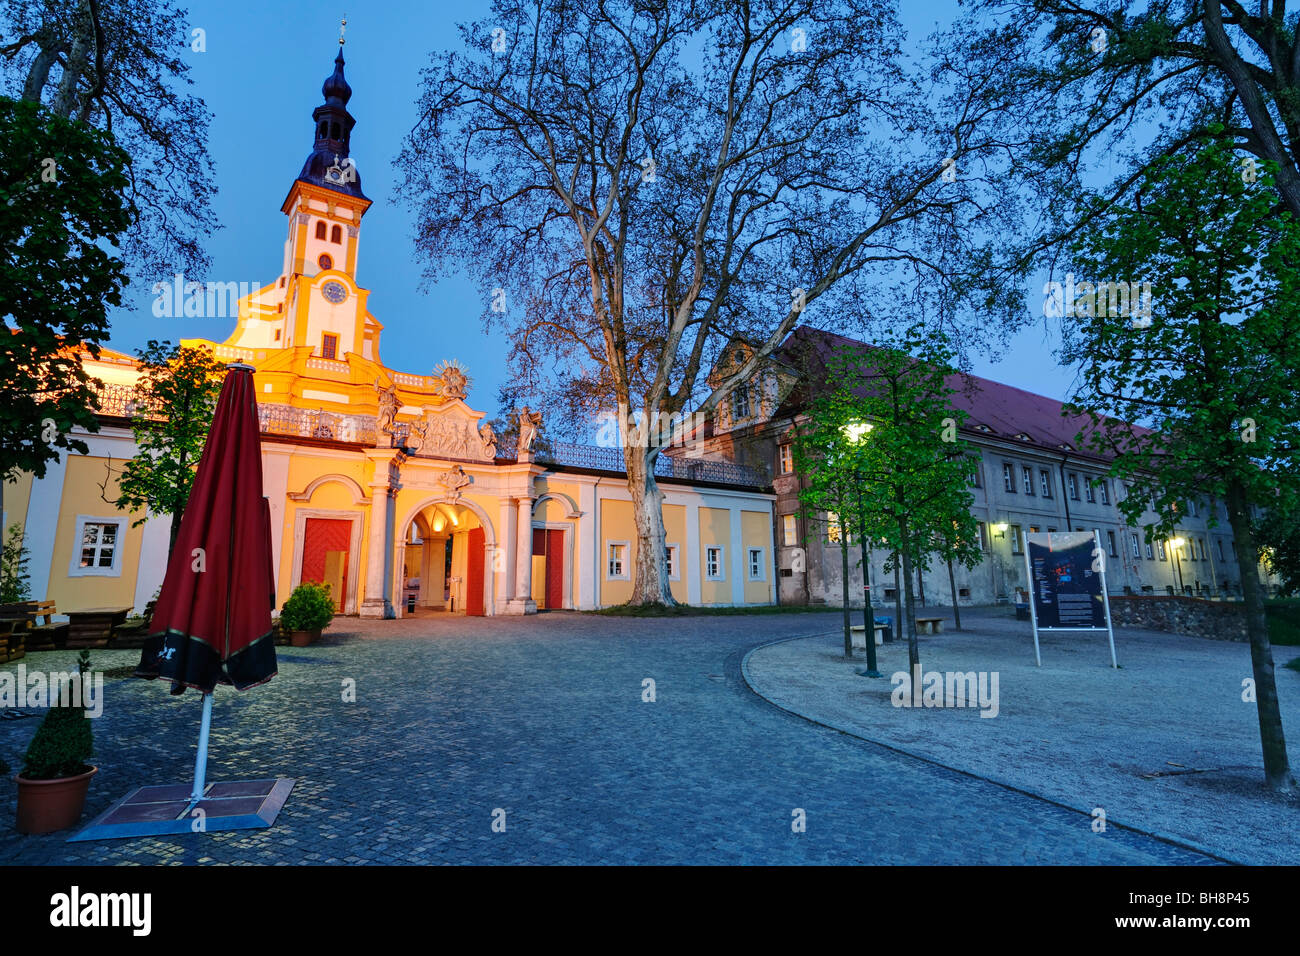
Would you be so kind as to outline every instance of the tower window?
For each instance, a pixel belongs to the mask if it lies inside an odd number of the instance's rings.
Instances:
[[[340,244],[342,235],[340,225],[333,225],[331,232],[330,241],[336,244]]]
[[[325,240],[326,238],[327,230],[326,223],[322,221],[318,221],[316,225],[315,236],[316,240]]]
[[[282,276],[279,281],[280,288],[284,288],[286,284],[286,278]]]
[[[318,134],[320,138],[326,138],[328,134],[328,122],[322,121],[320,125],[319,132]]]
[[[338,336],[330,333],[324,333],[322,343],[322,357],[326,359],[336,359],[337,355]]]
[[[332,258],[329,254],[321,254],[318,259],[318,263],[321,269],[326,270],[332,269],[333,265]]]
[[[332,138],[338,141],[341,137],[341,129],[339,124],[336,122],[332,124],[331,129]]]

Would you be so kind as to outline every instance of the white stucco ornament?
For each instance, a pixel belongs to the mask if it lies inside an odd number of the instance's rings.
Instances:
[[[456,359],[441,362],[434,370],[435,377],[439,380],[435,387],[435,392],[441,397],[448,400],[462,400],[466,398],[469,385],[469,377]]]
[[[453,503],[458,501],[461,493],[461,489],[472,483],[472,480],[460,465],[455,465],[449,470],[438,475],[436,481],[444,487],[446,498]]]

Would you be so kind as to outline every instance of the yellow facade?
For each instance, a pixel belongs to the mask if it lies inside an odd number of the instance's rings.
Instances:
[[[556,608],[592,608],[625,602],[632,594],[637,545],[631,505],[623,475],[535,462],[529,440],[502,448],[466,396],[467,375],[447,362],[419,373],[384,366],[380,356],[382,325],[368,309],[369,291],[358,283],[356,268],[364,217],[371,203],[356,178],[343,175],[352,121],[346,110],[347,90],[340,59],[328,84],[335,97],[320,108],[314,149],[280,207],[287,223],[280,273],[273,282],[238,299],[236,326],[224,341],[185,340],[183,344],[252,366],[262,432],[263,490],[270,504],[278,603],[282,603],[307,574],[330,576],[345,593],[335,595],[344,613],[378,617],[403,616],[409,608],[491,614],[530,614],[559,594]],[[71,455],[39,483],[26,475],[4,489],[8,520],[27,525],[39,579],[33,578],[35,597],[55,599],[61,611],[111,605],[141,608],[163,579],[170,518],[153,516],[139,529],[100,497],[109,459],[120,463],[136,454],[125,416],[140,370],[132,357],[108,350],[82,360],[116,402],[88,456]],[[686,603],[725,604],[771,600],[766,584],[738,581],[739,558],[732,553],[733,523],[744,526],[743,540],[768,544],[772,495],[740,490],[702,492],[676,481],[664,507],[665,529],[676,558],[671,593]],[[120,520],[116,574],[69,575],[79,514]],[[725,581],[705,580],[702,557],[711,544],[726,549]],[[609,542],[624,546],[620,574],[609,574]],[[534,530],[543,530],[552,560],[534,554]]]

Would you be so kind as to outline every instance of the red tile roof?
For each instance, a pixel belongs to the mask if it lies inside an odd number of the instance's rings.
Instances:
[[[1067,451],[1073,457],[1107,461],[1114,457],[1091,450],[1078,436],[1081,431],[1090,432],[1092,428],[1089,416],[1064,414],[1062,402],[985,378],[958,372],[945,378],[946,384],[955,390],[950,399],[952,405],[969,416],[962,429],[965,433],[1020,442],[1029,447],[1060,455]],[[840,348],[874,348],[878,347],[845,336],[801,326],[791,333],[774,354],[775,358],[805,373],[824,373],[827,361]],[[797,387],[780,413],[789,414],[799,410],[802,399]],[[1016,438],[1020,435],[1027,435],[1028,441]],[[1139,434],[1147,429],[1135,428]]]

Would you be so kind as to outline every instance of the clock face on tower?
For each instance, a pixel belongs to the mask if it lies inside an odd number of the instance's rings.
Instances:
[[[340,283],[331,281],[324,284],[322,288],[322,293],[325,299],[330,302],[336,304],[343,302],[347,298],[348,294],[346,287]]]

